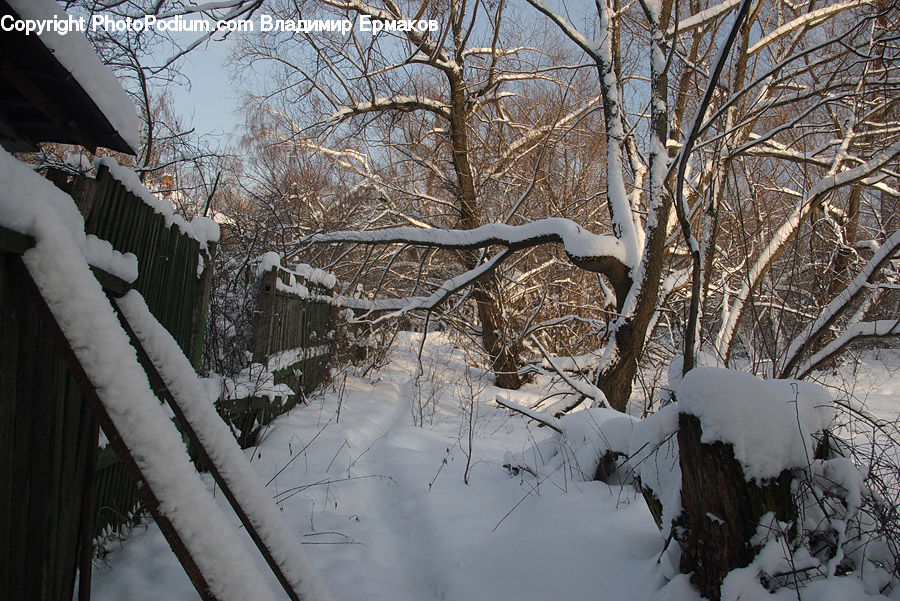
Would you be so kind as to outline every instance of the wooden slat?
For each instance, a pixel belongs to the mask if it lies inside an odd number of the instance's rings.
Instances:
[[[20,321],[15,302],[15,292],[10,289],[7,262],[10,255],[0,253],[0,376],[0,448],[0,544],[9,548],[13,546],[12,529],[13,521],[21,516],[20,509],[14,501],[13,488],[14,468],[17,458],[15,443],[15,420],[18,361],[18,349],[20,330]],[[0,553],[0,598],[13,599],[11,588],[13,565],[17,558],[9,553]]]
[[[141,494],[144,505],[148,508],[202,599],[214,601],[215,597],[211,591],[202,573],[187,548],[179,533],[165,514],[159,512],[159,503],[149,484],[144,479],[130,451],[117,431],[104,405],[33,280],[24,265],[19,261],[13,266],[25,285],[25,293],[37,309],[41,322],[51,333],[81,391],[108,437],[109,441],[134,481],[142,484],[138,488]]]
[[[91,594],[93,547],[92,542],[95,530],[96,500],[94,482],[96,474],[96,460],[98,455],[96,448],[99,432],[99,425],[93,415],[88,412],[84,412],[85,417],[82,432],[93,448],[93,452],[86,452],[86,458],[84,464],[84,475],[79,519],[78,596],[78,601],[89,601]],[[72,385],[77,386],[73,379]]]
[[[69,467],[67,457],[72,457],[76,452],[68,453],[64,447],[66,431],[66,373],[65,366],[56,354],[52,341],[46,340],[45,348],[46,358],[42,365],[45,380],[42,387],[47,391],[46,402],[40,409],[47,416],[40,431],[47,437],[47,449],[46,480],[49,484],[43,491],[47,516],[47,541],[48,553],[44,570],[47,581],[47,599],[55,599],[61,592],[62,583],[58,579],[64,576],[69,564],[75,565],[76,552],[65,553],[67,529],[65,523],[61,521],[62,505],[67,501],[64,497],[65,480],[71,477],[65,472]],[[68,580],[69,594],[70,598],[72,580]],[[56,558],[67,558],[61,561]]]
[[[187,417],[175,395],[163,384],[164,397],[189,439],[192,448],[198,450],[202,463],[207,466],[226,498],[288,596],[293,601],[302,601],[299,595],[294,589],[263,537],[256,528],[252,520],[222,474],[226,467],[213,459],[198,435],[192,423]],[[152,373],[160,382],[164,380],[116,302],[112,301],[124,330],[127,332],[132,345],[137,351],[141,363],[147,373]]]
[[[11,485],[15,516],[11,524],[9,539],[12,543],[12,557],[11,584],[9,589],[10,599],[23,599],[36,597],[32,582],[39,581],[39,572],[35,575],[35,567],[40,565],[40,550],[35,547],[23,547],[22,542],[29,539],[32,535],[28,524],[34,510],[32,500],[31,473],[37,462],[35,457],[29,453],[14,464]],[[19,357],[17,370],[15,398],[30,401],[16,403],[14,449],[29,449],[37,442],[32,440],[34,404],[31,400],[35,392],[35,372],[39,355],[36,334],[39,326],[36,314],[32,311],[22,310],[24,305],[20,303],[19,319],[20,333],[18,348]],[[17,281],[14,269],[10,269],[10,280]],[[9,265],[14,268],[16,258],[11,258]],[[35,531],[39,531],[38,526],[33,526]]]

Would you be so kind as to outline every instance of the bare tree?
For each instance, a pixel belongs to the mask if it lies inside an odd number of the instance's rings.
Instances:
[[[528,81],[540,88],[560,87],[560,65],[550,66],[546,49],[506,42],[506,0],[490,5],[452,1],[445,6],[431,1],[405,7],[393,2],[311,2],[304,5],[320,16],[364,17],[380,23],[406,19],[431,19],[441,24],[438,32],[412,30],[375,36],[354,30],[348,35],[312,35],[254,40],[244,56],[250,61],[265,60],[283,65],[279,99],[289,94],[295,103],[302,102],[312,114],[286,131],[284,139],[332,158],[380,198],[388,218],[422,228],[453,227],[469,231],[486,223],[514,219],[522,205],[501,209],[513,186],[503,180],[524,157],[537,154],[549,135],[590,113],[597,99],[579,97],[577,105],[526,125],[516,119],[519,98],[512,100]],[[503,275],[484,271],[484,277],[472,281],[471,294],[476,310],[479,336],[501,387],[516,388],[523,382],[519,362],[522,336],[509,327],[511,308],[504,297]],[[456,260],[465,271],[478,270],[484,259],[479,249],[455,249]],[[347,143],[347,139],[367,141],[368,145]],[[270,107],[273,90],[267,90],[266,102]],[[373,219],[368,227],[383,225]],[[304,48],[314,49],[304,57]]]
[[[677,14],[671,1],[622,7],[613,2],[596,2],[595,39],[590,39],[559,13],[539,0],[528,0],[592,60],[598,76],[603,111],[607,172],[605,196],[615,243],[607,239],[583,256],[565,238],[568,225],[545,223],[547,229],[484,230],[482,236],[448,232],[449,237],[404,229],[373,235],[345,233],[318,236],[313,240],[414,244],[465,249],[503,247],[488,263],[469,268],[465,275],[446,282],[437,296],[413,305],[427,310],[451,291],[478,280],[517,251],[550,241],[564,242],[571,260],[578,265],[603,274],[615,292],[617,314],[609,325],[611,336],[599,355],[595,381],[613,406],[622,409],[628,401],[634,376],[661,312],[669,308],[687,275],[693,273],[692,299],[684,339],[693,340],[715,321],[706,299],[713,280],[735,278],[743,282],[735,295],[718,296],[721,321],[713,347],[727,361],[749,303],[779,256],[816,211],[836,207],[835,194],[854,185],[893,196],[896,188],[886,184],[898,154],[897,132],[886,117],[896,104],[896,60],[885,60],[895,46],[890,30],[897,19],[895,7],[846,3],[819,9],[750,2],[727,2],[709,7],[694,3]],[[741,195],[763,183],[748,177],[752,173],[774,173],[776,204],[794,203],[788,213],[774,205],[766,208],[765,223],[753,231],[759,241],[744,247],[743,263],[717,243],[721,225],[740,215]],[[687,246],[687,264],[681,252],[671,253],[679,225]],[[638,40],[648,37],[650,53],[640,54]],[[675,208],[681,217],[679,224],[670,219]],[[699,309],[708,304],[705,320]],[[773,230],[767,224],[784,220]]]
[[[282,210],[285,249],[328,243],[364,244],[364,252],[331,246],[332,258],[362,255],[362,267],[386,262],[382,272],[410,284],[407,298],[345,299],[350,306],[383,312],[435,311],[460,292],[475,299],[482,342],[502,385],[515,387],[521,382],[519,356],[530,334],[568,323],[590,324],[600,343],[578,370],[592,369],[594,382],[615,408],[626,407],[635,376],[661,324],[669,328],[670,352],[683,345],[687,370],[704,345],[726,362],[762,347],[771,374],[795,373],[825,347],[865,335],[894,332],[879,317],[896,293],[890,255],[881,257],[896,228],[897,168],[897,8],[888,2],[854,0],[815,6],[733,0],[718,3],[651,1],[622,5],[616,0],[597,0],[586,14],[565,5],[528,0],[533,10],[515,15],[520,22],[552,24],[580,58],[548,44],[517,44],[506,28],[514,3],[318,1],[264,4],[267,9],[386,23],[405,18],[438,20],[438,31],[398,31],[371,37],[354,30],[348,35],[273,36],[249,49],[247,57],[280,65],[279,87],[258,102],[283,128],[276,138],[298,155],[342,167],[350,198],[366,199],[361,221],[375,227],[405,225],[371,233],[352,231],[310,234]],[[570,310],[545,319],[546,294],[522,292],[521,273],[566,290],[564,260],[580,267],[595,292],[589,315]],[[153,7],[160,15],[215,10],[220,15],[251,15],[262,3],[234,1],[199,7]],[[569,188],[588,168],[556,180],[574,162],[590,160],[605,173]],[[523,102],[525,93],[558,100],[545,120],[536,119],[539,103]],[[815,271],[826,267],[840,274],[818,295]],[[596,75],[594,95],[572,85],[588,68]],[[533,314],[512,318],[508,297],[520,298]],[[576,138],[593,119],[599,106],[598,135]],[[459,268],[454,271],[433,249],[455,252]],[[550,210],[575,204],[567,194],[577,194],[584,212]],[[856,285],[847,303],[829,309],[829,303]],[[566,255],[546,249],[547,243],[561,243]]]

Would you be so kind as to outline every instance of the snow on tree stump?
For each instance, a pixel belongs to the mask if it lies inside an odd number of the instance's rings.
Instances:
[[[629,438],[627,469],[631,470],[638,489],[642,494],[658,528],[668,537],[671,522],[680,512],[680,490],[681,476],[677,443],[678,415],[678,405],[674,403],[665,406],[655,413],[637,421]]]
[[[792,472],[786,468],[776,477],[759,482],[747,480],[741,464],[735,459],[733,445],[719,441],[703,444],[701,421],[693,415],[680,413],[678,439],[682,476],[682,512],[673,527],[674,536],[681,548],[681,572],[692,574],[691,581],[705,598],[716,601],[720,598],[720,585],[729,571],[749,565],[759,550],[751,541],[762,516],[771,511],[779,522],[793,522],[796,512],[791,493]]]
[[[797,512],[791,494],[792,470],[810,465],[816,450],[816,440],[813,435],[826,429],[834,416],[832,400],[824,389],[813,384],[788,380],[762,380],[750,374],[715,368],[697,368],[687,374],[677,387],[679,461],[681,472],[681,511],[673,523],[673,537],[681,547],[680,571],[691,574],[691,580],[703,596],[713,601],[719,601],[722,581],[730,571],[750,565],[759,550],[753,541],[762,517],[771,511],[780,522],[793,522]]]

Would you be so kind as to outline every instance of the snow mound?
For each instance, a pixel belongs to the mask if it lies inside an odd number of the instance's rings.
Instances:
[[[617,454],[611,460],[624,458],[627,453],[629,438],[637,422],[635,418],[608,408],[590,408],[563,416],[554,423],[562,431],[537,444],[536,454],[532,449],[518,456],[505,458],[509,466],[524,465],[523,457],[544,457],[539,471],[547,475],[561,469],[566,470],[573,479],[585,481],[594,480],[602,459],[610,452]]]
[[[257,277],[261,277],[260,276],[276,267],[280,267],[281,263],[280,260],[280,256],[277,252],[272,251],[264,253],[260,258],[257,270]]]
[[[311,283],[330,289],[334,289],[338,282],[335,275],[324,270],[313,267],[307,264],[300,263],[294,266],[291,271],[298,276],[304,278]]]
[[[253,363],[233,378],[224,378],[224,400],[234,400],[250,398],[267,398],[273,403],[279,398],[284,399],[294,396],[295,392],[286,384],[276,384],[274,380],[274,374],[261,364]]]
[[[733,444],[736,459],[742,464],[746,478],[760,480],[776,477],[784,470],[808,465],[813,459],[816,442],[812,435],[827,429],[834,417],[833,401],[825,389],[815,384],[794,380],[763,380],[751,374],[731,370],[709,367],[699,367],[686,374],[675,390],[680,411],[698,417],[702,425],[702,443],[720,441]]]

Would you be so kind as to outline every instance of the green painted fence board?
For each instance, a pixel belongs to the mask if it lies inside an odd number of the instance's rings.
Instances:
[[[91,414],[83,407],[80,396],[70,385],[70,377],[52,338],[41,324],[34,306],[18,292],[22,289],[9,269],[15,254],[0,252],[0,375],[0,413],[3,417],[0,432],[0,549],[0,599],[71,600],[78,559],[79,533],[86,467],[96,445]]]
[[[114,179],[105,167],[101,167],[96,176],[97,197],[86,220],[86,231],[108,240],[117,251],[134,253],[138,259],[139,277],[132,285],[145,299],[151,312],[173,336],[187,356],[194,358],[194,366],[199,365],[199,358],[192,346],[205,328],[205,307],[196,308],[193,303],[204,296],[201,291],[208,289],[209,278],[197,279],[196,266],[202,253],[199,243],[174,225],[167,226],[164,217]],[[96,475],[97,511],[95,533],[129,523],[128,517],[137,505],[138,495],[123,469],[115,465],[114,454],[101,453]],[[152,383],[157,389],[160,383]]]
[[[0,599],[71,601],[78,562],[83,559],[86,539],[106,527],[117,528],[138,506],[138,492],[111,450],[97,453],[96,420],[85,404],[52,338],[41,326],[36,310],[20,293],[22,287],[10,267],[19,255],[34,244],[31,238],[0,227]],[[199,280],[196,271],[201,251],[199,243],[174,227],[166,227],[164,218],[114,180],[103,167],[95,179],[76,177],[69,189],[91,195],[74,199],[85,214],[85,231],[107,240],[120,252],[132,252],[138,257],[139,278],[133,285],[148,299],[151,311],[172,334],[182,349],[199,364],[195,347],[205,328],[205,307],[197,307],[196,302],[207,299],[209,277]],[[93,270],[105,290],[121,294],[130,286],[107,273]]]

